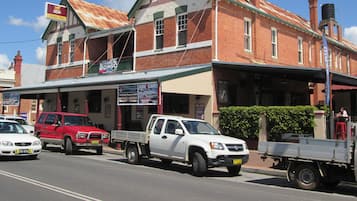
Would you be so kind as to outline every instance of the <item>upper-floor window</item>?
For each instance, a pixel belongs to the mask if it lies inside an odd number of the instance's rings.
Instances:
[[[272,56],[273,58],[277,58],[278,56],[278,33],[276,28],[272,28],[271,30],[272,50]]]
[[[250,52],[252,51],[252,44],[251,46],[252,40],[251,23],[251,19],[245,18],[244,19],[244,50]]]
[[[328,65],[331,69],[332,61],[332,51],[330,47],[328,53],[329,54],[328,57]]]
[[[339,52],[338,57],[338,65],[340,70],[342,70],[342,59],[341,52]]]
[[[74,62],[75,46],[75,35],[73,34],[72,33],[69,37],[69,59],[70,63]]]
[[[163,48],[164,32],[164,22],[162,18],[160,19],[156,19],[155,22],[155,49],[161,49]]]
[[[347,72],[349,76],[351,72],[350,65],[350,57],[348,54],[346,57],[346,60]]]
[[[309,42],[308,46],[309,44],[308,49],[309,47],[308,52],[309,50],[308,55],[309,63],[313,62],[312,61],[312,44],[310,40]]]
[[[63,48],[62,39],[60,36],[58,39],[57,37],[57,63],[58,65],[62,64],[62,52]]]
[[[336,49],[335,56],[335,69],[339,69],[338,63],[339,64],[338,60],[339,60],[338,52]]]
[[[300,37],[298,37],[298,63],[301,64],[303,63],[303,39]]]
[[[177,46],[186,46],[187,42],[187,25],[188,21],[187,6],[185,5],[183,6],[177,7],[175,10],[176,14],[177,30]]]
[[[323,47],[321,44],[320,51],[320,56],[319,57],[321,66],[323,63]]]

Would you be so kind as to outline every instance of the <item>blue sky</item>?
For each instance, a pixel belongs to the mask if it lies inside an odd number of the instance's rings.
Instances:
[[[2,10],[0,13],[0,69],[7,68],[12,61],[18,50],[20,50],[23,57],[23,62],[29,64],[44,64],[45,48],[45,43],[41,41],[41,37],[48,24],[48,20],[44,16],[44,11],[46,0],[13,0],[9,1],[2,1]],[[357,0],[319,0],[319,5],[327,3],[331,3],[335,4],[335,13],[336,19],[343,28],[344,37],[357,44],[357,12],[353,10],[357,7]],[[271,2],[283,8],[299,15],[309,20],[309,11],[308,0],[268,0]],[[129,11],[135,0],[85,0],[89,2],[103,5],[124,11]],[[51,3],[59,3],[61,0],[52,0]],[[321,16],[319,7],[319,19]]]

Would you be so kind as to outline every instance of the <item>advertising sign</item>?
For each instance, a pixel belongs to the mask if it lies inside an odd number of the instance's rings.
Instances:
[[[9,92],[7,93],[3,93],[3,106],[19,106],[20,99],[20,95],[19,93]]]
[[[118,100],[117,104],[120,105],[157,105],[158,103],[158,83],[156,82],[148,82],[144,83],[139,83],[127,84],[119,85],[118,88],[118,96],[117,100]]]
[[[63,5],[54,4],[52,3],[46,2],[45,13],[46,18],[51,20],[65,22],[67,21],[67,7]]]
[[[113,58],[113,59],[101,61],[100,63],[99,70],[99,74],[102,74],[111,73],[115,72],[118,66],[118,58]]]

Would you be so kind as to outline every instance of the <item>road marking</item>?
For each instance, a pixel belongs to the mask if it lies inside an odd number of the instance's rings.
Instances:
[[[102,201],[99,199],[91,197],[78,193],[65,189],[55,186],[45,183],[32,179],[18,175],[8,172],[1,170],[0,171],[0,175],[1,175],[15,179],[21,181],[37,186],[43,188],[56,192],[72,197],[79,200],[88,201]]]

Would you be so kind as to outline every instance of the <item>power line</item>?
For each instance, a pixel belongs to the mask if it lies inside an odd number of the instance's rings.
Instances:
[[[14,41],[0,41],[0,44],[13,44],[24,43],[38,41],[43,40],[41,39],[30,39],[28,40]]]

